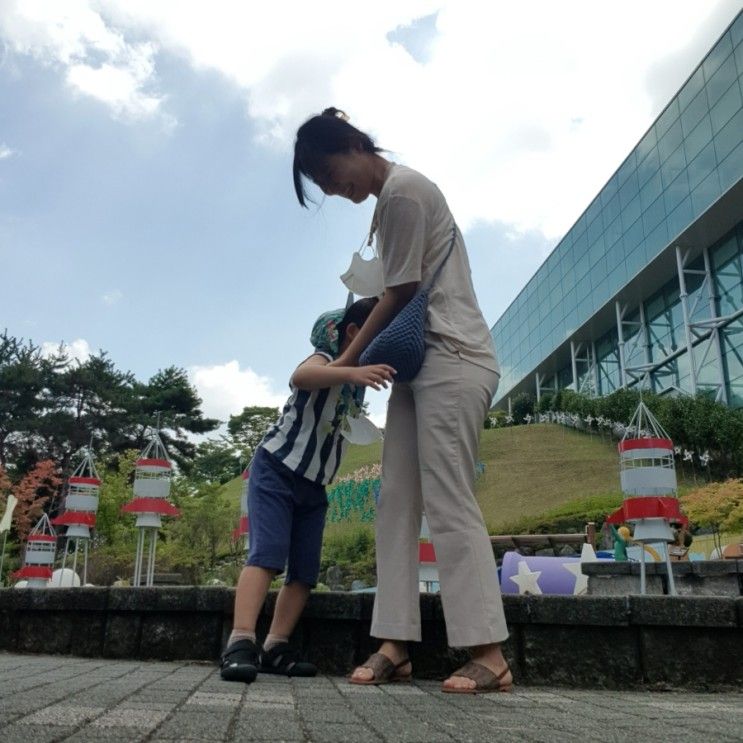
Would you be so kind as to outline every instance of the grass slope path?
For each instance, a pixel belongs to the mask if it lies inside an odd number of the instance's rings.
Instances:
[[[504,525],[532,516],[538,516],[574,500],[590,496],[620,492],[616,443],[597,434],[590,435],[552,424],[535,424],[502,429],[483,430],[479,457],[485,464],[485,474],[477,481],[477,495],[490,533],[499,533]],[[351,473],[360,468],[380,461],[381,445],[351,446],[339,472],[339,476]],[[225,485],[225,491],[239,499],[241,480],[237,478]]]

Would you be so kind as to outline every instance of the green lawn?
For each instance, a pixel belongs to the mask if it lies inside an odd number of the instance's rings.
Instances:
[[[615,441],[597,434],[591,435],[552,424],[537,424],[501,429],[483,430],[479,457],[485,465],[485,473],[478,479],[476,493],[490,533],[501,533],[507,525],[554,510],[572,501],[620,493],[618,457]],[[361,467],[381,461],[381,445],[351,446],[340,470],[339,475],[350,473]],[[225,485],[225,490],[239,497],[240,482],[239,478]],[[680,486],[684,486],[683,479],[679,476]]]

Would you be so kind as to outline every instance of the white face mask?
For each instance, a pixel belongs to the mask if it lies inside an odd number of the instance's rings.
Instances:
[[[354,252],[349,270],[340,276],[342,283],[354,294],[360,297],[373,297],[380,296],[384,290],[384,284],[382,266],[378,256],[374,255],[371,259],[365,261],[360,252]]]
[[[360,445],[367,445],[375,443],[383,438],[381,432],[370,419],[362,413],[357,417],[348,416],[346,420],[348,428],[341,429],[341,433],[350,443]]]

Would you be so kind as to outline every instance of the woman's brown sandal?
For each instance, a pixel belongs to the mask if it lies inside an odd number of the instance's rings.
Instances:
[[[401,673],[401,669],[410,662],[408,658],[395,665],[388,657],[381,653],[375,653],[370,656],[366,662],[358,667],[371,669],[373,673],[372,679],[358,679],[351,677],[348,679],[350,683],[360,685],[379,685],[398,682],[410,682],[412,677],[412,672],[405,673]]]
[[[456,688],[442,687],[442,691],[446,693],[475,694],[497,692],[510,692],[512,688],[512,682],[504,683],[501,681],[509,673],[510,669],[508,665],[501,673],[497,675],[480,663],[474,661],[470,661],[453,674],[452,677],[463,677],[475,681],[475,688]]]

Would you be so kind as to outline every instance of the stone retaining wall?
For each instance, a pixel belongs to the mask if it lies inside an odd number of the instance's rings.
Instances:
[[[743,560],[704,560],[706,561],[674,562],[672,568],[677,594],[683,596],[743,596]],[[624,596],[640,592],[640,564],[636,562],[596,562],[582,564],[582,572],[589,576],[587,592],[591,595],[620,595]],[[667,571],[665,563],[647,562],[646,567],[646,593],[657,595],[669,593]]]
[[[504,596],[511,637],[505,646],[517,683],[618,688],[639,686],[708,687],[743,684],[743,597],[629,596]],[[167,588],[0,589],[0,650],[115,658],[216,660],[231,627],[234,590],[224,588],[175,587]],[[324,672],[342,675],[372,652],[378,644],[368,636],[373,600],[373,594],[313,593],[293,640]],[[441,604],[438,595],[421,595],[423,642],[410,647],[416,675],[423,678],[443,677],[464,659],[464,653],[447,649]],[[276,595],[270,595],[258,632],[265,632]]]

